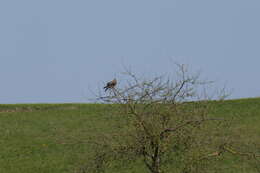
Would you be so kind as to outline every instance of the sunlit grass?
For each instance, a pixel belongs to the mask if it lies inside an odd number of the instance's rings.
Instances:
[[[113,118],[113,109],[117,108],[110,105],[92,104],[18,104],[16,105],[0,105],[0,172],[7,173],[53,173],[74,172],[80,165],[84,165],[84,161],[91,152],[85,141],[88,137],[113,131],[116,126],[122,120]],[[234,134],[245,141],[245,143],[253,142],[260,145],[260,98],[251,99],[230,100],[223,103],[213,102],[212,116],[218,116],[233,119],[235,116],[233,127]],[[220,167],[225,167],[226,172],[234,172],[238,173],[250,170],[249,165],[242,164],[238,164],[239,159],[230,155],[230,159],[223,161],[225,162],[218,163]],[[138,172],[145,169],[138,162],[134,165],[130,165],[128,170],[118,170],[112,169],[108,172]]]

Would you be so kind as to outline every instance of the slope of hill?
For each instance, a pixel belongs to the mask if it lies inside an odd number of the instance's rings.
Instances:
[[[83,164],[89,153],[89,149],[84,141],[87,136],[104,132],[109,132],[113,126],[118,123],[119,119],[114,119],[106,115],[110,105],[90,104],[18,104],[16,105],[0,105],[0,172],[7,173],[56,173],[73,172],[81,164]],[[220,105],[219,102],[212,102],[214,108],[210,114],[227,118],[235,117],[233,129],[234,133],[234,138],[239,137],[243,139],[246,143],[253,143],[257,144],[259,150],[260,144],[260,98],[229,100]],[[231,157],[225,164],[220,165],[225,167],[226,172],[253,172],[248,165],[238,164],[236,158]],[[139,172],[143,169],[137,165],[128,170],[118,170],[118,172]]]

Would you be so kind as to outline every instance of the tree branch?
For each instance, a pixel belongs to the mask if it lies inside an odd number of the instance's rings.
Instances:
[[[160,138],[163,139],[165,134],[165,133],[174,132],[178,130],[191,124],[199,124],[205,121],[214,121],[219,120],[223,120],[225,119],[217,118],[206,118],[208,119],[195,120],[191,120],[179,125],[180,126],[178,126],[174,128],[168,128],[164,130],[160,133]]]

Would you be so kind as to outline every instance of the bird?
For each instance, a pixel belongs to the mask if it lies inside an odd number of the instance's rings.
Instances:
[[[112,81],[108,82],[104,88],[105,89],[105,93],[108,89],[111,89],[115,87],[117,83],[117,80],[114,78]]]

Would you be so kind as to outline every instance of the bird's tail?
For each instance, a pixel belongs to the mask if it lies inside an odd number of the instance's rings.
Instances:
[[[109,89],[108,88],[106,85],[105,88],[104,86],[105,92]]]

